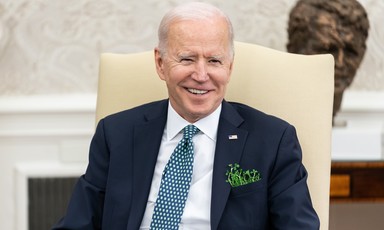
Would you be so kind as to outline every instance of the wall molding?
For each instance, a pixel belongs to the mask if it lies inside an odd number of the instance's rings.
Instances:
[[[366,91],[359,91],[347,90],[344,94],[341,109],[335,118],[336,123],[341,125],[333,127],[332,138],[332,160],[382,160],[384,156],[384,92]]]
[[[95,124],[96,95],[92,94],[86,94],[82,95],[41,95],[10,97],[0,97],[0,138],[15,137],[35,138],[40,137],[80,136],[87,136],[93,133]]]
[[[0,211],[0,229],[26,230],[27,220],[26,205],[28,204],[26,196],[26,182],[29,177],[50,176],[64,176],[79,175],[84,172],[87,162],[90,142],[95,128],[95,116],[96,94],[79,94],[77,95],[55,95],[21,96],[14,97],[6,96],[0,97],[0,167],[3,171],[0,175],[0,185],[2,192],[0,203],[4,205],[4,209]]]
[[[16,230],[28,230],[28,179],[33,178],[45,178],[50,177],[54,178],[67,177],[77,177],[84,173],[86,167],[86,163],[64,164],[56,162],[31,162],[29,163],[18,163],[15,167],[16,180],[15,183],[15,188],[17,199],[15,199],[16,214],[15,221]]]
[[[365,91],[345,90],[344,95],[340,111],[337,115],[336,119],[347,120],[372,120],[372,119],[384,121],[384,91]]]

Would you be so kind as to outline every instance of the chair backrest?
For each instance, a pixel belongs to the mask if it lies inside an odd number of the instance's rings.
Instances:
[[[226,100],[241,102],[284,119],[296,127],[303,152],[303,160],[309,174],[308,183],[314,207],[320,218],[322,230],[328,229],[331,150],[332,111],[334,84],[334,61],[332,56],[328,54],[320,55],[305,55],[291,54],[252,44],[236,42],[234,67],[231,79],[227,89]],[[101,54],[100,71],[96,115],[96,122],[107,115],[151,101],[167,98],[166,84],[158,78],[155,68],[153,51],[133,54]]]

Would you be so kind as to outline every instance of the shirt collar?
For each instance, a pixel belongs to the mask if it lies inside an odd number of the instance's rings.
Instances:
[[[215,142],[216,142],[219,119],[221,111],[222,106],[221,103],[214,112],[207,116],[199,120],[193,124],[202,132]],[[167,136],[167,140],[171,140],[186,126],[190,124],[190,123],[180,116],[173,108],[169,101],[167,120],[166,129]]]

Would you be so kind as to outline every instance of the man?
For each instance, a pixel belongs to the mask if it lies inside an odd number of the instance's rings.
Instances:
[[[358,1],[354,0],[299,0],[290,13],[288,28],[289,41],[287,48],[289,52],[303,54],[310,54],[329,53],[333,55],[335,59],[335,86],[333,112],[333,117],[335,117],[340,108],[344,91],[352,82],[359,66],[364,56],[366,48],[366,40],[368,36],[369,23],[366,11]]]
[[[319,220],[312,206],[306,182],[307,174],[301,160],[301,152],[294,128],[285,122],[239,103],[229,103],[224,100],[225,91],[232,71],[234,53],[232,25],[228,18],[217,8],[203,3],[189,3],[175,8],[164,16],[159,29],[159,44],[155,51],[156,68],[160,79],[165,80],[170,99],[147,104],[112,115],[100,121],[91,144],[89,165],[85,174],[79,180],[68,208],[67,214],[54,229],[240,229],[319,229]],[[186,151],[192,152],[193,170],[191,178],[184,187],[184,177],[190,169],[189,165],[177,171],[170,170],[184,164],[174,160],[181,151],[178,142],[185,140],[182,131],[185,127],[197,127],[195,135],[186,141],[188,147]],[[171,199],[168,206],[163,199]],[[173,187],[182,183],[181,189]],[[184,172],[180,178],[178,172]],[[174,174],[177,180],[172,180]]]

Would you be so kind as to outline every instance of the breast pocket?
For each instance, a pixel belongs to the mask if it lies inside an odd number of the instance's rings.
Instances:
[[[217,229],[251,229],[255,230],[260,229],[267,229],[268,211],[268,202],[267,187],[264,183],[260,182],[257,182],[249,184],[232,188],[230,194],[226,203],[226,206],[220,222],[220,227]]]
[[[230,196],[234,198],[244,196],[251,195],[254,193],[265,193],[266,191],[266,186],[263,182],[259,181],[261,182],[256,182],[240,186],[231,188]]]

